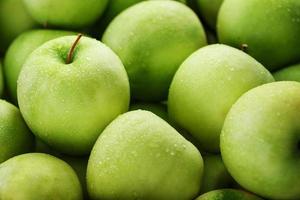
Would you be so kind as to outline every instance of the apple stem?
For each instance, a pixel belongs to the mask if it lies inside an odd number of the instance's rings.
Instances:
[[[243,52],[247,53],[248,47],[248,45],[246,44],[242,44],[240,48]]]
[[[68,54],[66,62],[66,64],[70,64],[72,61],[74,51],[79,41],[82,36],[81,32],[80,35],[79,33],[75,41],[69,51]]]

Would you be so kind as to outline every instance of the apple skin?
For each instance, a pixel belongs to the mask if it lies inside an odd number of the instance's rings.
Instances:
[[[201,17],[204,21],[212,30],[216,30],[216,26],[217,18],[219,11],[220,8],[224,0],[197,0],[197,4],[199,11],[199,13]]]
[[[14,156],[25,153],[29,152],[33,149],[34,139],[33,135],[31,133],[25,123],[18,108],[11,104],[3,100],[0,100],[0,122],[1,126],[0,131],[0,163],[1,163]]]
[[[158,103],[147,103],[137,102],[139,103],[135,103],[131,104],[129,109],[130,111],[137,110],[144,110],[149,111],[155,114],[167,122],[169,121],[168,113],[167,112],[167,108],[164,104]]]
[[[26,59],[36,48],[40,46],[44,43],[52,39],[64,36],[77,34],[73,32],[54,30],[49,30],[41,29],[39,30],[33,30],[25,32],[17,37],[12,43],[8,49],[4,61],[4,74],[6,81],[6,86],[8,90],[10,96],[13,102],[17,104],[17,81],[19,74]]]
[[[0,165],[0,181],[1,179],[0,189],[1,199],[30,200],[52,199],[59,200],[82,200],[82,193],[79,181],[74,171],[68,164],[61,160],[48,154],[34,153],[29,153],[13,157]]]
[[[300,43],[299,37],[300,33],[300,0],[267,0],[263,1],[259,0],[248,0],[244,1],[238,0],[226,0],[222,5],[219,13],[217,26],[219,39],[220,42],[239,48],[244,44],[248,45],[246,52],[248,53],[260,62],[267,68],[272,71],[277,69],[283,66],[287,66],[300,60],[300,53],[299,49]]]
[[[169,86],[174,74],[184,59],[196,50],[206,44],[205,34],[202,26],[199,20],[192,10],[183,4],[175,1],[167,1],[157,0],[155,1],[147,1],[139,3],[129,8],[116,17],[107,28],[102,39],[104,43],[113,49],[119,56],[123,62],[128,74],[130,82],[132,95],[133,99],[145,101],[159,101],[164,100],[167,96]]]
[[[300,110],[300,82],[285,81],[287,82],[276,82],[260,86],[244,94],[233,106],[226,118],[221,136],[221,151],[223,160],[228,170],[233,177],[242,187],[263,197],[274,199],[300,199],[300,164],[298,154],[299,150]]]
[[[254,59],[245,53],[237,49],[224,45],[216,44],[202,48],[194,53],[184,61],[176,73],[172,82],[169,93],[168,107],[169,117],[180,127],[187,130],[200,144],[205,151],[212,152],[219,152],[219,138],[226,115],[230,108],[242,94],[251,89],[262,84],[275,81],[272,75],[259,63]]]
[[[86,1],[78,0],[41,0],[23,0],[27,9],[29,13],[39,24],[44,25],[54,26],[66,28],[81,28],[93,24],[102,14],[107,6],[108,0],[90,0]]]
[[[297,65],[294,65],[284,68],[273,73],[273,75],[276,81],[295,81],[300,82],[300,64],[295,64]]]
[[[196,197],[199,191],[203,169],[203,161],[200,153],[194,145],[183,138],[178,132],[162,119],[148,111],[137,110],[126,113],[120,116],[109,125],[99,137],[91,153],[88,164],[87,175],[87,183],[89,193],[92,199],[150,199],[161,200],[165,199],[180,200],[192,199]]]
[[[63,154],[60,153],[53,149],[41,140],[40,139],[36,137],[35,140],[35,152],[49,154],[58,158],[59,158],[67,163],[73,168],[76,173],[78,177],[82,187],[82,191],[84,199],[89,199],[87,190],[86,181],[86,172],[88,160],[88,156],[70,156]]]
[[[81,155],[88,154],[97,138],[107,124],[120,114],[127,111],[129,106],[129,84],[127,75],[123,65],[118,57],[107,47],[97,40],[86,37],[82,37],[75,49],[73,57],[73,62],[69,64],[65,64],[67,55],[76,38],[75,36],[65,36],[47,42],[35,50],[28,58],[22,68],[18,81],[18,100],[21,112],[28,125],[34,134],[53,148],[63,153],[74,155]]]
[[[21,33],[32,28],[36,25],[34,21],[29,15],[25,9],[24,5],[22,0],[1,0],[0,3],[0,53],[5,51],[6,49],[13,40],[16,37]]]
[[[219,189],[221,190],[217,190],[211,191],[202,195],[196,199],[194,200],[263,200],[263,199],[259,197],[249,193],[241,190],[229,189]]]
[[[234,181],[233,179],[228,172],[224,164],[220,155],[212,154],[203,154],[204,168],[201,191],[200,193],[205,193],[214,190],[223,188],[227,188],[233,185]]]

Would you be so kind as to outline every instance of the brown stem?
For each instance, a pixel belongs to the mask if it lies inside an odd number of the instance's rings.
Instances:
[[[242,44],[240,48],[242,51],[246,53],[248,49],[248,45],[246,44]]]
[[[80,35],[79,33],[75,41],[69,51],[68,54],[66,62],[66,64],[70,64],[72,62],[73,54],[77,44],[78,44],[79,41],[82,36],[81,32]]]

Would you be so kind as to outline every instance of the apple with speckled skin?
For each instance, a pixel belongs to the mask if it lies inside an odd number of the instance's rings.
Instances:
[[[77,33],[72,32],[57,30],[49,30],[41,29],[39,30],[33,30],[25,32],[18,36],[9,47],[6,53],[4,60],[4,73],[6,85],[9,94],[14,103],[17,103],[17,81],[19,74],[26,59],[36,48],[40,46],[44,43],[52,39],[68,35],[74,35]]]
[[[13,40],[16,37],[24,31],[28,30],[36,26],[36,24],[32,18],[30,16],[26,10],[22,0],[1,0],[0,3],[0,53],[4,53],[6,49]]]
[[[243,95],[233,106],[227,116],[224,124],[221,136],[221,149],[222,157],[226,167],[235,180],[245,189],[268,199],[300,199],[300,164],[299,159],[300,117],[300,83],[292,81],[282,81],[267,84],[254,88]]]
[[[27,58],[19,76],[17,90],[19,107],[26,122],[34,134],[50,146],[55,149],[67,154],[78,155],[88,154],[92,148],[94,143],[107,124],[120,114],[127,111],[129,106],[129,84],[126,72],[122,63],[115,53],[102,43],[94,39],[86,37],[64,36],[47,42],[38,48]]]
[[[87,175],[87,183],[89,193],[92,199],[150,199],[163,200],[167,199],[178,200],[192,199],[196,197],[201,187],[201,181],[203,170],[203,161],[200,153],[197,148],[181,136],[176,130],[163,120],[149,111],[144,111],[139,110],[126,113],[120,116],[111,123],[107,127],[98,139],[91,153],[88,164]]]
[[[137,4],[127,9],[116,17],[109,25],[102,38],[103,42],[113,49],[123,62],[129,77],[131,89],[132,98],[137,100],[146,101],[154,101],[159,102],[167,98],[168,90],[173,76],[180,65],[188,56],[199,48],[207,44],[206,37],[201,23],[196,15],[190,8],[183,4],[175,1],[156,0],[154,1],[145,1]]]
[[[0,165],[0,181],[1,179],[0,189],[1,199],[32,200],[50,199],[61,200],[83,200],[80,183],[76,174],[72,168],[68,164],[61,160],[48,154],[36,153],[29,153],[13,157]]]
[[[261,63],[268,69],[272,71],[276,70],[284,66],[299,62],[300,58],[300,53],[299,49],[300,43],[299,37],[300,33],[300,0],[241,0],[225,0],[220,9],[217,22],[217,30],[220,43],[222,43],[239,48],[246,45],[245,51]]]
[[[237,49],[225,45],[215,44],[200,49],[187,58],[180,67],[176,73],[170,87],[168,103],[168,109],[170,118],[180,127],[185,129],[199,142],[203,149],[209,152],[219,152],[220,135],[224,120],[231,107],[240,96],[247,91],[260,85],[274,81],[272,75],[257,61],[245,53]]]
[[[54,26],[66,28],[81,28],[93,24],[103,13],[107,5],[108,0],[90,0],[86,1],[78,0],[41,0],[43,1],[37,0],[23,0],[23,1],[28,12],[39,24],[47,26]]]

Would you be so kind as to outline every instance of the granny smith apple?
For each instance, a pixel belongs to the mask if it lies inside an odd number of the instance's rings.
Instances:
[[[139,3],[127,9],[115,18],[108,27],[103,36],[103,42],[113,49],[119,56],[123,62],[129,77],[132,95],[134,99],[149,101],[159,101],[164,100],[167,96],[169,85],[175,72],[185,58],[193,52],[206,44],[205,34],[202,26],[199,20],[192,10],[185,5],[175,1],[168,1],[159,0],[155,1],[147,1]]]
[[[36,25],[34,21],[29,15],[25,9],[24,5],[22,0],[1,0],[0,3],[0,52],[4,52],[8,46],[12,41],[17,36],[24,31],[28,30],[32,28]]]
[[[195,200],[263,200],[263,199],[250,193],[241,190],[229,189],[219,189],[221,190],[217,190],[211,191],[202,195]]]
[[[75,155],[79,155],[88,154],[97,138],[107,124],[120,114],[128,110],[129,102],[129,84],[127,75],[123,65],[120,60],[114,52],[102,43],[94,39],[86,37],[64,36],[47,42],[35,50],[27,59],[21,70],[18,81],[18,101],[22,115],[30,128],[34,134],[53,148],[64,153]]]
[[[262,0],[226,0],[222,5],[219,13],[217,26],[219,39],[221,43],[224,43],[239,48],[243,45],[247,46],[245,51],[262,63],[267,69],[274,70],[300,60],[300,53],[299,49],[300,43],[299,37],[300,33],[300,0]]]
[[[25,123],[18,108],[11,104],[3,100],[0,100],[0,122],[1,126],[0,131],[0,163],[1,163],[10,158],[17,155],[31,151],[33,147],[34,142],[34,138]]]
[[[205,154],[203,155],[204,165],[204,170],[202,182],[201,193],[205,193],[214,190],[223,188],[227,188],[233,185],[234,181],[228,172],[224,164],[220,155],[216,154]]]
[[[161,200],[166,199],[179,200],[192,199],[196,197],[199,191],[203,169],[203,163],[201,155],[197,149],[189,142],[182,137],[178,132],[162,119],[150,112],[138,110],[129,112],[120,116],[111,123],[107,127],[99,137],[91,153],[88,164],[87,175],[87,183],[89,193],[92,199],[150,199]]]
[[[87,166],[88,158],[87,156],[69,156],[61,153],[53,149],[48,145],[45,143],[40,139],[36,137],[35,140],[35,152],[44,153],[49,154],[61,159],[66,162],[73,168],[77,175],[81,184],[82,188],[83,195],[84,199],[88,199],[88,196],[86,182],[86,170]]]
[[[221,136],[221,151],[223,160],[228,170],[235,180],[244,188],[261,196],[271,199],[300,199],[300,162],[298,154],[299,153],[300,107],[300,82],[285,81],[266,84],[258,87],[244,94],[233,106],[227,116],[224,125]]]
[[[296,64],[282,69],[275,72],[273,75],[276,81],[296,81],[300,82],[300,64]]]
[[[0,58],[0,96],[2,96],[4,92],[4,85],[3,70],[2,61]]]
[[[22,67],[26,59],[30,54],[34,50],[45,42],[58,37],[69,35],[73,35],[76,33],[64,31],[52,30],[41,29],[39,30],[33,30],[25,32],[16,38],[10,46],[6,54],[4,62],[4,73],[6,81],[6,86],[10,95],[12,99],[16,104],[17,101],[17,80]]]
[[[198,10],[199,8],[199,13],[201,17],[204,21],[211,29],[215,30],[216,28],[216,23],[219,10],[224,0],[197,0]]]
[[[68,164],[61,160],[48,154],[34,153],[29,153],[13,157],[0,165],[0,191],[1,199],[6,200],[10,199],[19,200],[49,200],[53,199],[58,200],[82,200],[82,193],[79,180],[74,171]]]
[[[169,115],[171,119],[195,137],[204,149],[209,152],[219,152],[219,138],[225,117],[230,108],[242,94],[251,89],[262,84],[274,81],[272,75],[257,61],[245,53],[237,49],[224,45],[216,44],[202,48],[194,53],[184,61],[175,75],[170,88],[168,104]]]
[[[45,25],[55,26],[67,28],[81,28],[90,25],[96,21],[102,14],[107,6],[108,0],[90,0],[86,1],[78,0],[33,0],[23,0],[28,11],[31,16],[39,23]]]

